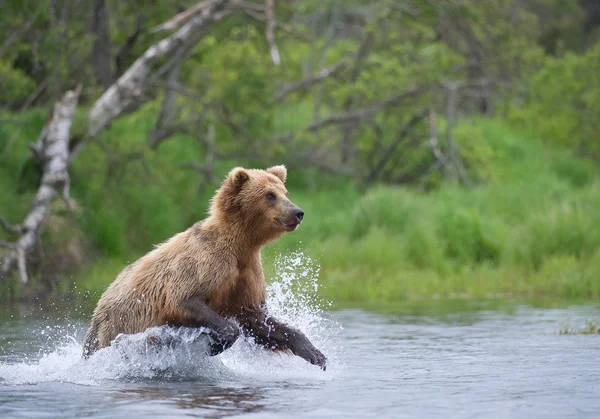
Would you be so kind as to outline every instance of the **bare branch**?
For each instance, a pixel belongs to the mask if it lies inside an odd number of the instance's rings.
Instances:
[[[318,64],[318,68],[324,67],[328,49],[330,48],[335,41],[336,28],[339,23],[342,5],[341,4],[341,0],[334,0],[334,1],[331,7],[329,23],[325,32],[322,38],[322,44]],[[321,108],[323,96],[323,85],[318,85],[312,101],[313,103],[313,121],[316,122],[321,120]],[[311,50],[310,59],[307,67],[309,72],[313,72],[313,63],[316,55],[318,40],[314,39],[311,44]],[[317,23],[319,19],[315,19],[314,22],[313,31],[317,32],[318,30]]]
[[[280,22],[274,22],[274,28],[278,29],[298,39],[305,41],[311,41],[310,37],[296,30],[291,26],[287,24]],[[254,20],[264,23],[267,21],[266,17],[257,12],[256,4],[251,7],[249,3],[240,3],[238,6],[245,14]]]
[[[26,266],[26,257],[24,249],[20,247],[17,247],[15,251],[16,255],[18,269],[21,280],[25,283],[29,282],[28,281],[28,276]]]
[[[266,38],[269,45],[270,53],[273,63],[278,66],[281,62],[279,51],[276,42],[274,32],[276,25],[274,7],[275,9],[275,0],[265,0],[265,19],[266,17],[265,34]]]
[[[367,56],[374,37],[373,33],[369,30],[361,43],[355,58],[351,72],[349,81],[354,84],[357,81],[362,69],[362,64],[366,56]],[[343,134],[341,144],[341,157],[342,163],[348,163],[353,158],[355,149],[354,144],[354,126],[350,125],[342,126]],[[350,94],[344,101],[344,110],[349,111],[354,105],[356,99],[355,95]]]
[[[290,167],[305,168],[308,166],[333,174],[340,175],[352,178],[356,178],[356,171],[346,168],[337,166],[328,162],[314,154],[307,154],[305,155],[294,156],[293,161],[286,161],[286,166]]]
[[[132,162],[140,161],[145,173],[148,178],[152,177],[152,173],[150,165],[146,157],[143,152],[133,152],[127,154],[124,158],[122,164],[124,169]]]
[[[0,48],[0,58],[7,51],[14,42],[18,40],[19,37],[28,31],[42,11],[46,9],[43,5],[37,8],[29,20],[17,30],[10,31],[11,35],[7,37]]]
[[[345,69],[348,64],[346,61],[341,61],[333,66],[324,68],[315,76],[284,86],[277,92],[276,97],[277,102],[281,102],[287,98],[291,94],[300,90],[309,90],[313,86],[321,82],[330,77],[335,76]]]
[[[382,155],[377,163],[373,168],[367,177],[367,183],[372,183],[377,177],[385,165],[389,158],[418,122],[424,118],[428,111],[421,111],[421,112],[413,116],[409,122],[404,126],[400,132],[397,137]]]
[[[437,121],[436,113],[434,109],[429,109],[430,130],[429,141],[434,155],[440,166],[444,167],[445,169],[449,171],[451,175],[456,176],[452,167],[448,165],[448,160],[440,148],[438,140]]]
[[[166,22],[154,27],[149,30],[150,33],[155,33],[165,31],[171,31],[177,29],[198,14],[208,9],[212,6],[214,6],[215,0],[209,0],[197,4],[178,14]]]
[[[15,244],[15,243],[8,242],[3,240],[0,240],[0,247],[11,249],[14,249],[16,245]]]
[[[154,65],[161,59],[190,44],[195,44],[203,34],[202,30],[212,22],[224,16],[221,12],[228,4],[229,0],[211,0],[205,2],[199,13],[194,15],[174,34],[156,43],[146,50],[131,66],[94,104],[88,116],[89,124],[88,136],[93,137],[123,113],[125,109],[141,96],[144,85]]]
[[[374,104],[366,108],[360,109],[337,115],[318,121],[299,131],[314,133],[325,127],[340,124],[357,124],[372,117],[376,113],[386,108],[399,105],[404,99],[412,96],[422,91],[420,88],[414,88],[401,94],[395,95],[383,101]],[[275,141],[282,144],[291,142],[295,138],[296,132],[291,132],[278,137]]]
[[[110,18],[106,0],[93,0],[93,7],[92,32],[94,36],[93,48],[91,56],[93,71],[96,78],[103,85],[104,89],[109,88],[113,81],[113,72],[111,68],[111,52],[112,46],[110,41],[109,22]]]
[[[453,130],[456,119],[456,115],[459,99],[458,95],[459,91],[459,86],[456,84],[449,83],[445,85],[448,92],[447,113],[446,114],[447,127],[446,134],[447,140],[450,150],[450,157],[458,175],[465,184],[470,184],[470,181],[466,173],[465,167],[462,163],[458,149],[453,138]]]
[[[22,231],[22,226],[18,225],[12,225],[8,223],[6,219],[0,216],[0,224],[3,228],[9,232],[14,233],[21,233]]]
[[[207,169],[206,166],[194,161],[191,161],[183,163],[178,167],[185,169],[191,169],[200,173],[204,173]]]
[[[200,96],[193,93],[190,89],[174,80],[169,80],[165,81],[152,79],[147,82],[148,87],[153,87],[164,88],[168,91],[176,92],[185,97],[195,102],[201,103],[205,102],[204,98]]]
[[[374,104],[366,108],[348,112],[343,114],[335,115],[312,124],[305,131],[314,132],[326,126],[343,123],[357,123],[372,116],[379,111],[385,108],[399,105],[404,99],[411,97],[423,90],[420,88],[413,88],[401,94],[395,95],[383,101]]]
[[[50,77],[48,77],[42,81],[27,98],[24,102],[20,109],[21,112],[29,108],[32,104],[40,95],[47,87],[50,81]]]
[[[167,127],[173,123],[174,113],[175,109],[174,108],[176,96],[176,92],[172,88],[167,87],[160,111],[154,127],[150,133],[148,141],[150,148],[156,149],[160,143],[161,139],[165,138],[160,136],[159,133],[166,127]],[[180,66],[178,62],[170,71],[167,77],[167,83],[177,84],[177,80],[180,72]]]
[[[380,173],[379,178],[386,182],[397,183],[399,184],[407,182],[412,183],[420,176],[417,174],[423,171],[420,167],[429,166],[428,164],[421,163],[412,168],[408,173],[404,173],[398,176],[393,176],[394,172],[396,172],[398,168],[403,166],[407,160],[407,153],[404,153],[396,151],[390,157],[383,168]],[[404,150],[414,149],[424,140],[429,136],[418,133],[400,141]]]

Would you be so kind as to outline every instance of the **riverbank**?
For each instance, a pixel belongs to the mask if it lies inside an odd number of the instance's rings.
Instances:
[[[352,184],[340,179],[330,179],[321,186],[311,186],[312,179],[300,180],[302,174],[291,174],[290,195],[306,212],[305,222],[297,232],[285,236],[280,242],[265,249],[265,268],[268,278],[276,278],[282,273],[274,265],[278,258],[300,252],[303,258],[301,268],[319,269],[319,293],[329,300],[341,302],[360,302],[407,299],[468,298],[597,298],[600,294],[600,220],[600,184],[597,171],[590,163],[560,150],[549,150],[539,143],[515,134],[500,122],[479,121],[482,136],[495,155],[489,167],[489,181],[473,187],[446,185],[426,193],[406,188],[379,186],[360,194]],[[103,288],[124,265],[118,257],[93,269],[81,284],[86,288]]]
[[[282,274],[275,266],[278,258],[301,252],[303,260],[296,268],[307,268],[319,277],[319,295],[336,302],[363,302],[449,298],[530,298],[534,297],[586,299],[600,297],[600,180],[598,169],[589,161],[510,129],[505,123],[492,120],[464,122],[486,148],[485,164],[477,169],[486,175],[472,187],[444,183],[424,192],[417,188],[378,186],[362,191],[346,179],[291,169],[288,184],[291,198],[307,212],[302,228],[264,250],[266,274],[270,281]],[[137,119],[113,126],[106,150],[91,143],[72,168],[72,194],[78,208],[74,216],[62,211],[57,200],[53,223],[43,236],[50,270],[72,261],[54,286],[57,291],[72,289],[99,294],[122,268],[157,244],[205,216],[209,199],[217,185],[209,184],[198,190],[199,174],[181,168],[181,164],[202,153],[197,142],[178,137],[165,143],[158,152],[143,151],[142,157],[123,164],[124,155],[131,157],[152,122]],[[26,211],[34,196],[20,167],[28,154],[24,138],[35,138],[43,121],[43,112],[31,112],[23,116],[18,137],[10,132],[3,144],[0,184],[7,190],[23,189],[19,195],[0,195],[0,213],[13,222]],[[219,175],[240,162],[223,162],[217,168]]]

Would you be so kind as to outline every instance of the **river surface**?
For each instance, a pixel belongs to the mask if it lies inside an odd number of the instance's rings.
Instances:
[[[323,372],[297,358],[270,354],[245,342],[239,342],[223,354],[212,358],[197,356],[192,345],[151,356],[141,356],[128,349],[108,349],[87,361],[80,360],[81,342],[87,324],[66,314],[46,309],[37,313],[12,314],[0,324],[0,417],[207,417],[290,417],[491,418],[569,418],[600,417],[600,370],[598,363],[600,336],[558,334],[566,326],[582,329],[588,319],[600,318],[600,309],[596,304],[550,309],[517,306],[503,310],[481,308],[463,313],[439,315],[379,314],[357,309],[323,313],[318,328],[312,330],[311,338],[330,357],[327,371]]]
[[[319,268],[303,255],[282,259],[276,267],[278,280],[270,284],[267,299],[272,316],[302,330],[329,359],[326,372],[296,357],[268,352],[242,339],[216,358],[202,355],[207,342],[201,332],[160,329],[151,333],[178,334],[184,341],[175,348],[150,349],[143,343],[150,332],[121,337],[117,344],[99,351],[86,361],[81,358],[81,347],[92,309],[73,303],[40,306],[32,305],[13,308],[0,305],[0,418],[50,418],[227,417],[272,418],[286,417],[413,418],[600,418],[600,335],[559,332],[584,330],[588,321],[600,321],[600,304],[546,306],[488,302],[439,302],[420,305],[403,303],[339,310],[316,297]]]

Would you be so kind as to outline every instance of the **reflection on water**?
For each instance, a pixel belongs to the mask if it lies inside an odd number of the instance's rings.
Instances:
[[[266,402],[263,389],[257,388],[240,388],[242,389],[216,387],[213,385],[193,386],[193,392],[182,392],[176,387],[154,387],[126,389],[117,394],[115,399],[136,403],[156,402],[169,404],[176,409],[201,411],[211,417],[225,417],[232,414],[255,413],[264,410]]]

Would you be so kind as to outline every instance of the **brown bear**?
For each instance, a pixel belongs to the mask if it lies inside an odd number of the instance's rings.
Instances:
[[[229,348],[237,339],[241,331],[254,338],[255,342],[271,350],[288,351],[325,370],[326,357],[299,331],[289,327],[269,316],[265,303],[266,287],[261,260],[260,248],[287,232],[294,231],[302,221],[305,212],[289,200],[285,184],[287,173],[285,166],[275,166],[265,170],[236,168],[230,171],[211,201],[209,216],[186,230],[174,236],[123,270],[103,294],[96,307],[85,341],[83,354],[86,358],[100,348],[108,346],[120,334],[134,334],[155,326],[166,325],[207,328],[211,330],[210,355],[215,355]]]

